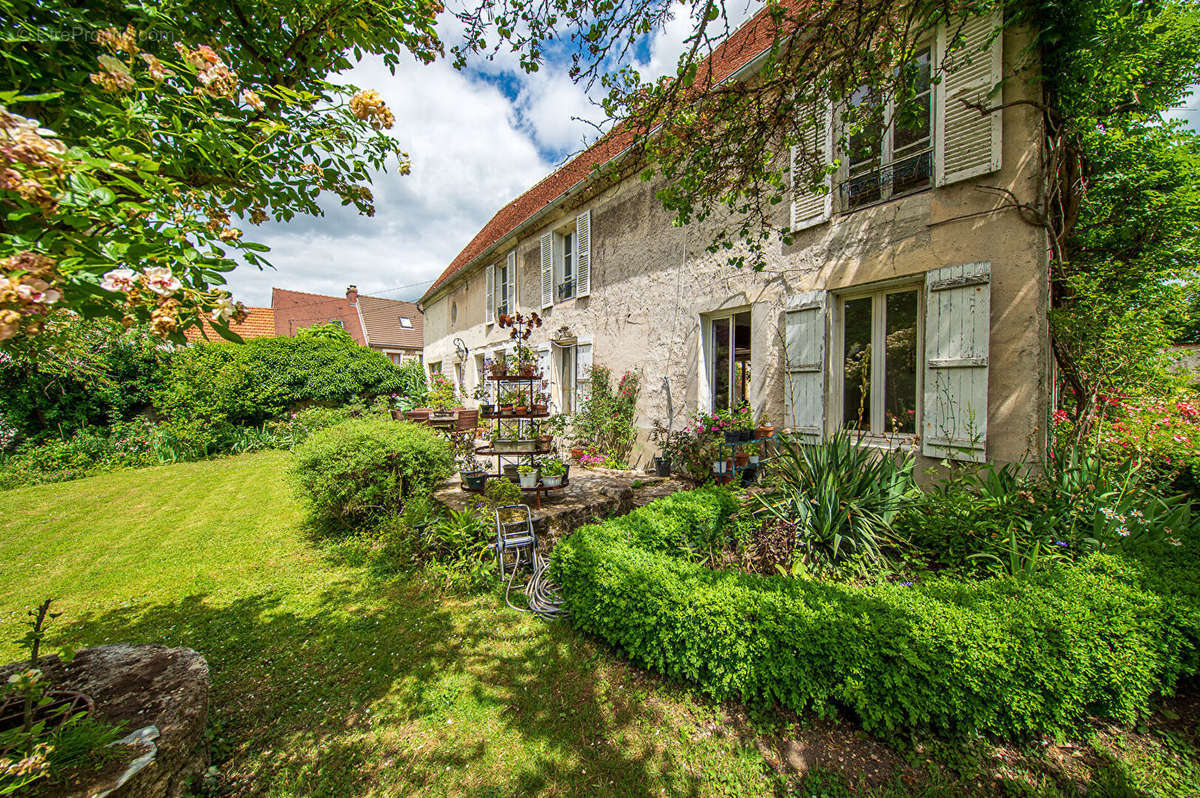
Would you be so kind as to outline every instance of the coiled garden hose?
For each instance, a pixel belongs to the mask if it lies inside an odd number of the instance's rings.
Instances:
[[[532,555],[532,565],[531,574],[523,589],[526,596],[526,607],[516,606],[511,600],[510,593],[515,582],[515,578],[521,564],[521,549],[516,549],[514,553],[516,558],[505,590],[505,600],[509,607],[520,612],[530,612],[545,620],[551,620],[567,613],[562,604],[560,589],[547,580],[546,575],[548,563],[535,549]]]

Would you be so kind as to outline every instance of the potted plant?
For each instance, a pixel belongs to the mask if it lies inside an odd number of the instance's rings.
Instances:
[[[541,466],[541,474],[544,487],[551,488],[560,487],[567,472],[568,466],[557,458],[551,458],[544,461]]]
[[[549,405],[549,394],[543,391],[538,394],[535,399],[532,410],[535,415],[542,415],[546,413]]]
[[[500,314],[496,321],[500,328],[511,328],[510,339],[517,343],[516,349],[517,371],[523,377],[529,377],[533,376],[535,366],[533,354],[527,343],[534,329],[542,327],[542,318],[535,312],[526,317],[522,313],[511,314]]]
[[[744,449],[737,449],[734,453],[734,465],[738,467],[746,467],[749,463],[750,457],[750,453]]]
[[[502,464],[502,472],[503,476],[511,481],[515,484],[518,477],[518,466],[515,464]]]
[[[774,435],[774,426],[767,419],[763,418],[759,422],[754,434],[754,438],[759,440],[770,438]]]
[[[499,377],[506,376],[508,372],[507,354],[502,350],[496,352],[495,358],[486,360],[485,364],[490,373],[493,377]]]
[[[507,413],[511,414],[514,411],[515,403],[521,400],[519,392],[510,389],[501,392],[500,399],[500,410],[502,414]]]
[[[527,464],[520,464],[517,469],[521,488],[533,488],[537,486],[538,478],[538,470],[535,466]]]
[[[430,419],[438,419],[443,420],[454,417],[452,410],[458,406],[458,397],[454,385],[448,378],[441,374],[435,374],[431,376],[428,397],[434,412],[430,413]]]

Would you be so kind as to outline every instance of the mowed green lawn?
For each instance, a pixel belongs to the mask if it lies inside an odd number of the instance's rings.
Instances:
[[[777,789],[778,782],[750,740],[720,731],[722,710],[628,667],[560,622],[549,625],[505,608],[496,595],[465,598],[445,595],[420,576],[382,576],[366,563],[352,567],[338,548],[311,541],[285,478],[288,454],[273,452],[99,476],[82,481],[0,492],[0,660],[14,660],[28,608],[51,596],[62,614],[50,627],[50,650],[109,642],[159,643],[192,647],[206,655],[212,676],[211,749],[222,793],[284,795],[663,795],[762,794]]]
[[[1036,740],[1020,747],[916,738],[894,749],[866,737],[852,726],[715,704],[680,686],[630,667],[618,656],[559,622],[547,624],[506,608],[499,592],[473,597],[445,594],[421,573],[400,575],[382,569],[367,545],[321,543],[311,539],[285,479],[288,454],[273,452],[100,476],[80,481],[0,493],[0,661],[17,659],[27,610],[49,596],[63,615],[50,626],[50,650],[116,641],[190,646],[206,655],[211,673],[210,751],[221,776],[203,790],[218,795],[324,796],[329,795],[581,796],[848,795],[841,771],[873,795],[1021,795],[1188,796],[1200,794],[1200,695],[1194,691],[1137,733],[1101,726],[1086,739],[1047,746]],[[804,783],[782,764],[797,741],[811,768]]]

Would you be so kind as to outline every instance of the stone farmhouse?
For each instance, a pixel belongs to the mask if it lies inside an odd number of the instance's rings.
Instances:
[[[653,421],[671,419],[676,429],[695,411],[719,410],[744,401],[778,426],[816,437],[849,426],[866,445],[915,445],[919,455],[934,460],[1018,461],[1042,451],[1050,393],[1048,243],[1043,233],[1006,208],[1003,191],[1032,202],[1040,181],[1041,113],[1020,101],[1041,99],[1021,31],[1006,30],[997,37],[998,19],[976,18],[963,31],[969,46],[991,44],[990,57],[956,58],[944,29],[925,43],[917,101],[926,112],[910,129],[887,128],[872,157],[856,158],[833,150],[840,137],[833,113],[811,143],[840,165],[823,192],[794,191],[777,221],[799,231],[789,246],[776,241],[765,271],[739,270],[705,251],[715,230],[709,223],[676,228],[654,195],[656,185],[632,175],[618,182],[597,179],[596,165],[619,163],[631,140],[620,132],[604,137],[496,213],[424,294],[424,358],[430,370],[447,373],[468,395],[482,380],[485,356],[508,345],[507,331],[494,324],[500,312],[538,311],[545,323],[531,341],[549,378],[555,409],[571,413],[585,396],[591,364],[644,375],[637,420],[644,444]],[[746,24],[712,56],[717,79],[748,77],[772,39],[760,15]],[[1005,107],[988,115],[967,107],[965,100]]]

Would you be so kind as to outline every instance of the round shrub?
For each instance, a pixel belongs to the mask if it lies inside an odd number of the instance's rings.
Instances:
[[[1156,544],[1118,554],[1099,554],[1022,579],[1006,578],[975,582],[940,579],[914,586],[891,584],[856,586],[710,570],[688,555],[724,534],[714,524],[725,524],[718,491],[670,496],[626,516],[582,528],[556,546],[551,565],[574,624],[622,649],[637,663],[697,684],[715,697],[773,701],[798,712],[811,708],[827,716],[838,706],[852,711],[869,731],[923,726],[948,731],[987,731],[1014,737],[1073,730],[1091,714],[1130,722],[1149,712],[1154,694],[1171,691],[1181,677],[1197,673],[1200,635],[1200,575],[1193,565],[1199,547],[1193,537],[1178,545]]]
[[[399,513],[410,496],[428,494],[452,473],[453,457],[448,443],[428,428],[406,423],[378,420],[350,421],[318,431],[295,449],[291,472],[298,492],[308,503],[313,517],[320,520],[335,521],[349,527],[364,526]]]

